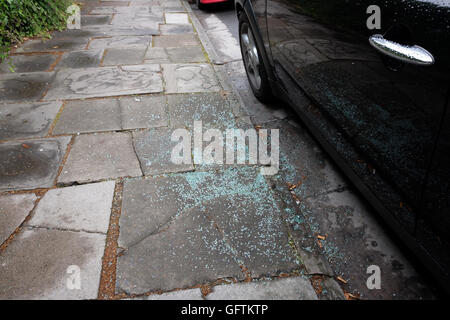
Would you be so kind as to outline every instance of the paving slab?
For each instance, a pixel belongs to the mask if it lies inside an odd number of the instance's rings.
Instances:
[[[152,11],[150,6],[138,6],[128,7],[127,5],[123,6],[121,6],[114,4],[114,6],[108,6],[98,7],[94,9],[89,13],[93,15],[104,14],[122,14],[141,13],[151,13]],[[119,3],[121,2],[116,2]]]
[[[171,120],[170,124],[172,128],[188,128],[193,129],[194,125],[194,121],[202,121],[202,126],[206,129],[212,128],[221,130],[238,128],[232,112],[232,110],[227,101],[220,93],[192,93],[190,94],[185,94],[169,95],[168,100],[169,112]]]
[[[302,209],[305,224],[312,226],[317,234],[327,234],[326,238],[322,243],[322,251],[336,274],[347,280],[360,293],[362,298],[367,297],[371,299],[392,299],[396,297],[410,298],[430,296],[428,290],[414,269],[407,261],[405,257],[398,247],[394,246],[390,237],[379,223],[375,220],[375,215],[359,197],[351,189],[341,192],[334,192],[307,199]],[[383,277],[382,290],[371,290],[366,287],[367,269],[371,265],[379,266]],[[298,244],[302,243],[304,235],[295,230],[292,234],[293,238]]]
[[[43,55],[14,55],[7,58],[4,62],[0,64],[0,73],[11,73],[11,67],[15,73],[31,72],[41,72],[48,71],[57,58],[57,55],[51,54],[45,54]]]
[[[51,125],[62,105],[62,102],[48,102],[46,103],[33,103],[0,105],[0,140],[43,137],[47,135]]]
[[[99,25],[105,25],[110,23],[112,19],[112,15],[86,15],[82,14],[81,17],[81,24],[82,26]]]
[[[55,69],[68,68],[76,69],[83,68],[88,68],[100,66],[99,65],[103,55],[103,50],[97,49],[98,50],[93,50],[73,51],[65,53],[63,55],[60,62],[56,65]]]
[[[75,182],[81,183],[129,176],[133,177],[142,175],[139,163],[134,152],[131,139],[131,135],[127,133],[103,133],[101,134],[93,134],[77,136],[65,165],[58,179],[58,184],[71,184]]]
[[[163,23],[165,18],[160,14],[148,14],[150,13],[138,13],[118,14],[114,15],[114,19],[112,21],[112,25],[124,26],[128,26],[132,25],[134,26],[139,25],[144,26],[149,24],[153,25],[155,23]]]
[[[106,236],[101,234],[52,230],[38,228],[30,230],[26,228],[18,235],[0,255],[0,272],[1,276],[0,287],[0,299],[59,299],[63,300],[70,299],[97,299],[101,272],[102,258],[104,251]],[[76,270],[80,270],[80,290],[74,289],[67,285],[73,277]],[[74,271],[68,267],[77,266]]]
[[[17,102],[21,103],[31,101],[38,101],[41,99],[50,83],[54,80],[55,72],[34,72],[32,73],[21,73],[5,74],[0,77],[0,103],[11,102]]]
[[[181,290],[158,295],[154,294],[146,297],[146,300],[203,300],[201,290],[198,288],[194,289]]]
[[[226,285],[221,285],[213,287],[212,292],[206,296],[206,300],[318,300],[317,296],[309,280],[302,277],[294,277],[265,281],[256,281],[248,283],[241,283]]]
[[[37,197],[33,192],[28,194],[24,194],[6,195],[0,196],[0,244],[7,240],[12,233],[19,227],[30,212],[33,208]]]
[[[79,100],[67,101],[61,114],[53,130],[53,134],[69,134],[108,131],[121,130],[121,121],[120,108],[117,99],[96,99],[94,100]]]
[[[166,93],[180,93],[203,92],[217,92],[221,90],[220,86],[212,67],[208,64],[162,64],[164,80],[166,85]]]
[[[161,35],[172,35],[189,34],[194,33],[194,29],[193,29],[192,25],[188,24],[181,24],[183,25],[175,24],[160,24],[160,27]]]
[[[170,176],[162,176],[149,179],[127,181],[124,188],[123,206],[120,223],[121,232],[119,238],[119,247],[149,246],[151,242],[149,235],[163,234],[170,231],[174,223],[190,212],[201,213],[213,221],[232,250],[237,261],[248,268],[252,276],[274,275],[284,271],[291,271],[298,268],[298,264],[288,243],[287,234],[279,210],[267,184],[256,168],[241,167],[227,169],[221,172],[192,172]],[[178,253],[182,257],[189,252],[187,248]]]
[[[122,97],[118,99],[120,105],[122,120],[122,129],[153,128],[164,127],[168,127],[168,121],[167,101],[165,96],[141,96],[137,97]]]
[[[119,36],[141,36],[158,35],[159,31],[158,22],[147,22],[147,23],[128,25],[117,25],[89,26],[84,29],[85,30],[95,34],[96,37]]]
[[[200,46],[190,46],[192,47],[176,48],[161,48],[157,47],[151,48],[146,52],[145,57],[146,63],[185,63],[206,62],[207,60],[205,54]]]
[[[197,37],[193,34],[183,34],[181,35],[169,35],[155,36],[154,39],[154,47],[179,47],[196,46],[200,45],[200,43]]]
[[[185,13],[166,13],[165,16],[165,20],[166,24],[190,24],[190,22],[187,14]]]
[[[40,201],[32,217],[26,224],[28,226],[71,230],[102,233],[106,234],[108,229],[115,184],[112,180],[105,182],[76,186],[49,190]]]
[[[113,36],[115,37],[101,38],[95,38],[90,41],[89,46],[90,49],[95,49],[108,48],[110,47],[114,48],[137,47],[145,46],[146,47],[150,45],[152,40],[152,36]]]
[[[201,212],[194,210],[186,210],[183,215],[173,222],[168,230],[161,232],[156,231],[153,235],[149,235],[132,246],[126,252],[118,258],[116,288],[117,292],[141,293],[159,290],[170,290],[189,287],[198,284],[214,281],[220,278],[230,277],[242,279],[243,275],[238,264],[233,258],[230,250],[222,239],[220,234],[211,221]],[[150,214],[156,212],[152,210]]]
[[[169,173],[190,171],[194,169],[193,163],[187,164],[176,164],[172,162],[171,157],[172,151],[179,142],[171,140],[173,129],[167,128],[157,128],[138,132],[133,132],[133,137],[135,149],[145,176],[151,176],[165,173]]]
[[[106,49],[105,57],[103,59],[102,65],[106,66],[117,65],[127,65],[142,64],[147,47],[139,47],[138,46],[131,48],[110,48]]]
[[[96,68],[90,68],[73,70],[65,69],[58,72],[56,77],[44,100],[71,99],[112,96],[146,93],[154,93],[163,91],[162,78],[160,72],[160,67],[157,65],[146,65],[144,66],[108,67]]]
[[[0,190],[16,190],[42,188],[48,188],[53,186],[62,160],[66,151],[67,145],[70,141],[70,137],[53,138],[37,140],[26,140],[19,142],[8,142],[0,144]]]
[[[81,50],[85,49],[88,43],[89,38],[85,37],[73,37],[69,38],[54,38],[43,40],[38,39],[36,40],[32,40],[26,41],[21,47],[22,52],[43,52],[64,51],[68,51]]]

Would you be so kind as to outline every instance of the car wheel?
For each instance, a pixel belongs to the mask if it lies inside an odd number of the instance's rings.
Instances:
[[[243,12],[239,17],[239,37],[242,56],[247,76],[252,90],[256,98],[262,102],[268,102],[272,97],[271,89],[266,71],[264,62],[254,36],[254,33],[247,17]]]
[[[198,9],[200,10],[204,10],[205,8],[205,4],[201,3],[200,0],[197,0],[196,3]]]

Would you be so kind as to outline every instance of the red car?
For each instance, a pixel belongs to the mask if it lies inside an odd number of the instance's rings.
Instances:
[[[210,4],[217,3],[228,2],[231,0],[196,0],[197,5],[198,9],[204,9],[205,7],[205,5]]]

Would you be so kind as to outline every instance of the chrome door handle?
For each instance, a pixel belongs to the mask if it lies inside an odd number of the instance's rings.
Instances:
[[[374,34],[369,39],[369,43],[378,51],[388,56],[407,63],[426,66],[427,65],[434,65],[435,60],[432,54],[425,49],[419,46],[415,45],[412,46],[408,45],[403,45],[396,42],[385,39],[382,35],[378,34]]]

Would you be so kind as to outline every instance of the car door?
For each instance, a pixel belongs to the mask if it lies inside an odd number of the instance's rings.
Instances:
[[[294,104],[298,101],[294,93],[301,89],[313,101],[315,105],[364,158],[350,160],[365,162],[366,171],[356,172],[360,179],[368,183],[368,187],[391,212],[409,233],[414,234],[416,228],[417,214],[423,207],[422,199],[426,177],[431,161],[440,123],[445,107],[449,89],[450,27],[450,1],[443,0],[268,0],[266,10],[272,67]],[[397,199],[375,183],[370,183],[367,175],[379,176],[386,185],[392,188],[401,196]],[[313,108],[306,109],[299,103],[296,107],[304,112],[312,112]]]

